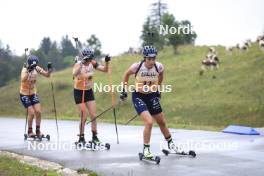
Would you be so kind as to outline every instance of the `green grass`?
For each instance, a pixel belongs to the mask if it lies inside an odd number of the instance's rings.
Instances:
[[[77,170],[77,173],[80,174],[86,174],[90,176],[98,176],[98,174],[94,172],[84,168],[81,168]]]
[[[226,53],[224,47],[215,46],[221,61],[220,69],[216,71],[208,71],[202,76],[199,75],[200,65],[201,61],[207,53],[208,46],[185,46],[179,47],[179,54],[174,56],[172,48],[166,48],[158,54],[158,60],[164,64],[165,68],[165,75],[164,84],[171,84],[173,89],[171,93],[163,93],[161,103],[170,127],[199,129],[218,130],[229,124],[236,124],[247,125],[257,127],[264,127],[264,122],[264,54],[255,43],[248,52],[240,53],[235,51],[231,57]],[[72,68],[67,69],[54,73],[52,78],[55,86],[56,99],[58,115],[60,119],[66,119],[79,120],[78,113],[75,106],[72,93],[72,88],[73,82],[71,74]],[[13,81],[9,85],[0,88],[0,116],[7,116],[24,117],[25,111],[22,106],[19,99],[19,82]],[[38,92],[42,104],[43,118],[53,118],[53,109],[51,89],[49,79],[41,78],[38,81]],[[112,63],[113,69],[113,84],[120,84],[124,72],[131,64],[140,60],[142,56],[136,55],[133,56],[125,55],[113,59]],[[117,110],[118,122],[123,123],[135,115],[135,111],[131,102],[131,98],[129,93],[128,103],[120,105]],[[111,105],[111,95],[108,93],[100,93],[96,93],[97,112],[100,113]],[[107,74],[96,72],[94,79],[97,83],[101,82],[105,84],[109,83]],[[100,121],[109,122],[113,122],[112,112],[107,112]],[[138,125],[142,124],[139,118],[131,123]],[[130,82],[132,84],[134,80],[132,75]],[[215,75],[216,79],[211,78]],[[116,94],[117,99],[120,95]]]
[[[20,176],[24,175],[29,176],[56,176],[58,175],[56,172],[48,171],[43,170],[39,168],[30,166],[25,164],[23,164],[16,160],[6,156],[0,156],[0,176]]]

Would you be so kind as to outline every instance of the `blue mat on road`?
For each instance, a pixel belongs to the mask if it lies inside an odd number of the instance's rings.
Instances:
[[[229,125],[229,126],[225,128],[222,132],[227,133],[237,134],[244,135],[260,135],[260,133],[256,130],[254,128],[243,126],[233,125]]]

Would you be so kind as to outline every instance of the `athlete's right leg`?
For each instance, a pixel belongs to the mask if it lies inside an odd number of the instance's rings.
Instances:
[[[35,135],[35,133],[33,133],[33,131],[32,126],[35,112],[33,106],[29,106],[27,109],[28,113],[28,136],[31,137]]]
[[[74,89],[73,94],[74,94],[74,98],[77,109],[78,113],[79,111],[80,117],[79,134],[79,142],[85,142],[84,133],[85,126],[86,120],[86,114],[85,105],[83,101],[83,90]]]
[[[153,120],[152,117],[148,111],[143,111],[140,115],[140,116],[144,123],[144,129],[143,136],[144,144],[149,144],[150,142],[152,128],[153,124]]]
[[[92,139],[92,141],[96,143],[96,144],[100,144],[101,143],[97,135],[97,123],[95,117],[96,119],[96,105],[95,100],[91,100],[93,101],[88,101],[86,104],[87,109],[88,109],[91,120],[94,120],[91,123]]]
[[[44,135],[41,133],[40,127],[41,123],[41,107],[40,103],[36,103],[38,104],[34,104],[33,107],[35,115],[36,129],[36,135],[40,137],[40,136]]]
[[[80,123],[79,127],[80,131],[79,141],[85,141],[84,138],[84,134],[85,126],[87,118],[86,117],[86,113],[85,106],[82,104],[77,104],[76,107],[77,105],[77,109],[80,114]]]
[[[152,128],[153,122],[152,116],[151,116],[145,103],[139,96],[139,94],[135,92],[133,92],[132,95],[132,100],[135,108],[137,112],[140,116],[144,123],[143,140],[144,143],[143,152],[144,157],[148,158],[152,158],[153,156],[150,151],[150,141]]]
[[[153,123],[153,119],[149,112],[150,111],[143,111],[140,115],[140,116],[144,123],[143,142],[144,141],[143,153],[146,158],[152,158],[153,156],[153,155],[150,151],[150,142],[152,129]]]
[[[93,132],[97,132],[97,124],[96,120],[94,120],[96,116],[96,105],[95,100],[91,100],[93,101],[89,101],[85,103],[86,107],[88,110],[90,117],[91,120],[93,120],[93,122],[91,122],[91,129]]]
[[[21,102],[26,109],[27,113],[28,125],[27,123],[28,127],[28,136],[31,137],[36,134],[33,133],[32,126],[34,115],[34,109],[32,105],[32,103],[30,99],[30,97],[31,96],[27,95],[20,94],[20,98]]]

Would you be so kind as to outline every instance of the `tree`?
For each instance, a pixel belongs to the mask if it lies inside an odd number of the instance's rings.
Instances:
[[[164,44],[164,40],[163,36],[159,35],[159,31],[157,27],[152,24],[151,21],[150,17],[147,17],[147,19],[143,26],[142,34],[141,36],[142,42],[143,40],[142,46],[147,45],[155,45],[158,49],[162,49]]]
[[[178,30],[176,34],[169,33],[164,36],[167,40],[166,44],[169,45],[170,45],[174,48],[174,52],[176,55],[177,51],[177,47],[180,45],[187,44],[194,44],[194,42],[197,36],[195,32],[193,31],[189,31],[189,33],[185,33],[179,29],[183,29],[185,27],[191,27],[191,22],[187,20],[181,21],[180,22],[175,19],[174,15],[169,13],[165,13],[162,17],[162,25],[165,26],[176,27],[174,28],[180,30],[179,32]]]
[[[64,38],[63,36],[60,44],[61,46],[61,53],[63,57],[68,56],[75,56],[78,52],[74,47],[71,41],[71,39],[70,41],[67,34]]]
[[[196,37],[197,39],[197,35],[195,31],[191,31],[194,33],[185,34],[184,37],[183,44],[194,44],[195,42]],[[184,20],[180,22],[181,26],[192,26],[190,21],[186,20]]]
[[[161,24],[161,20],[163,15],[166,11],[167,9],[167,5],[166,3],[162,3],[162,0],[158,0],[158,2],[154,3],[151,4],[152,7],[151,20],[154,26],[156,26],[156,27],[160,25]]]
[[[44,37],[41,42],[40,47],[39,49],[46,55],[48,55],[49,51],[50,51],[52,43],[49,37]]]
[[[162,0],[158,0],[158,2],[154,3],[151,4],[152,8],[151,11],[151,15],[147,17],[146,21],[143,25],[143,29],[141,37],[140,37],[143,41],[142,45],[155,45],[158,49],[162,49],[164,45],[165,41],[164,37],[161,35],[159,35],[159,27],[161,23],[161,20],[163,15],[167,9],[167,5],[166,3],[162,3]]]
[[[74,56],[67,56],[62,59],[62,61],[63,59],[62,64],[64,68],[70,66],[74,64]]]
[[[99,39],[93,34],[92,34],[88,40],[87,38],[87,41],[88,47],[92,48],[94,51],[95,57],[100,57],[102,55],[101,48],[101,43]]]
[[[9,79],[10,81],[10,67],[9,62],[10,64],[11,56],[8,47],[6,48],[5,49],[2,45],[2,43],[0,40],[0,86],[6,85],[5,84]]]
[[[61,53],[60,52],[58,48],[57,43],[58,42],[54,41],[51,46],[51,48],[49,52],[47,58],[48,56],[48,61],[51,61],[53,63],[53,67],[57,70],[59,70],[65,68],[65,66],[63,62],[63,58]]]
[[[180,45],[182,42],[182,36],[177,34],[169,34],[171,33],[167,34],[166,33],[165,37],[167,40],[166,45],[172,45],[174,50],[174,53],[177,53],[177,49],[178,45]],[[175,20],[175,18],[172,14],[166,13],[162,16],[162,25],[164,26],[168,25],[169,26],[175,26],[173,27],[177,28],[179,27],[179,23]]]
[[[0,43],[0,86],[4,86],[7,82],[14,78],[18,78],[23,64],[21,63],[25,60],[20,57],[14,56],[11,51],[9,45],[6,45],[6,47],[3,46],[1,40]]]

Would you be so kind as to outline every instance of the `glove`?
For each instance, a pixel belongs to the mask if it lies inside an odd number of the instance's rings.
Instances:
[[[37,64],[34,63],[30,65],[27,67],[28,72],[29,71],[30,72],[34,70],[36,68]]]
[[[106,55],[105,58],[105,62],[109,62],[111,59],[112,58],[108,55]]]
[[[127,93],[124,88],[123,91],[120,95],[120,99],[123,101],[125,101],[127,98]]]
[[[48,62],[47,66],[48,72],[52,72],[53,69],[52,64],[51,62]]]

